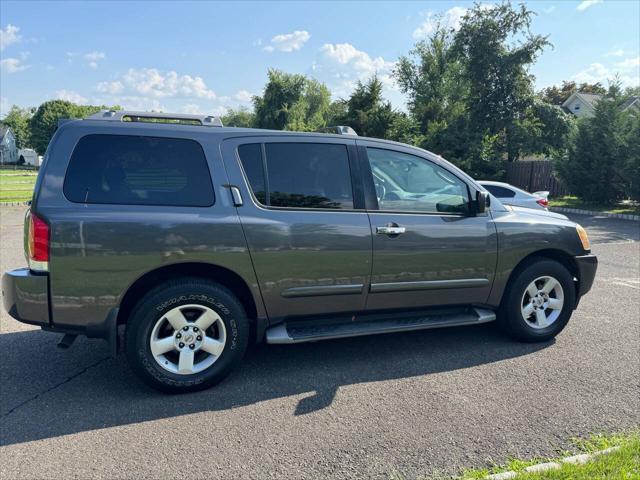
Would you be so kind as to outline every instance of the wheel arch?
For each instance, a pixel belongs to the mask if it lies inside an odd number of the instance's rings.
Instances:
[[[560,249],[542,249],[531,253],[524,257],[512,270],[506,283],[506,287],[502,293],[501,302],[505,297],[506,292],[516,276],[528,266],[538,260],[544,259],[556,261],[565,267],[573,278],[576,297],[577,300],[579,296],[580,272],[576,261],[572,255]]]
[[[256,322],[262,309],[257,303],[251,289],[245,280],[235,272],[226,268],[213,264],[194,262],[187,262],[163,266],[145,273],[130,285],[122,297],[119,308],[117,324],[126,324],[132,310],[140,298],[156,286],[168,280],[183,277],[197,277],[216,282],[228,288],[239,300],[242,304],[253,328],[255,328]]]

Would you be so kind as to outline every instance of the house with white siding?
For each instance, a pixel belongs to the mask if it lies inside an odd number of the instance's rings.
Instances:
[[[9,127],[0,124],[0,164],[16,163],[18,158],[17,155],[16,139],[13,133]]]
[[[563,108],[570,113],[579,118],[586,117],[592,117],[595,113],[595,105],[605,97],[603,95],[574,92],[562,105]],[[640,113],[640,97],[630,97],[621,107],[622,111],[632,109]]]

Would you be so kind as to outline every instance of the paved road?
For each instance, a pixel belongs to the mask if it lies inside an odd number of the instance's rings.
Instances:
[[[189,395],[166,396],[138,384],[123,359],[109,359],[102,341],[78,340],[69,352],[56,349],[57,336],[22,325],[2,313],[0,341],[0,478],[167,478],[220,477],[224,478],[381,477],[401,474],[409,478],[441,472],[454,473],[460,467],[478,467],[513,456],[552,455],[568,445],[571,437],[600,431],[609,432],[640,425],[640,229],[637,223],[586,217],[577,218],[589,231],[601,263],[594,289],[583,301],[566,330],[552,343],[533,345],[515,343],[502,336],[492,325],[351,339],[294,346],[263,346],[250,352],[244,366],[216,389]],[[23,265],[21,238],[21,208],[2,208],[2,270]]]

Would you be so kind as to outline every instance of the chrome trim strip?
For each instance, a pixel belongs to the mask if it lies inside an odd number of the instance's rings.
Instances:
[[[371,293],[383,293],[422,290],[428,290],[454,288],[470,288],[488,286],[490,283],[488,279],[482,278],[474,278],[472,279],[440,280],[430,281],[395,282],[385,283],[371,283],[370,290]]]
[[[349,285],[334,285],[299,287],[295,287],[284,290],[281,294],[282,297],[287,298],[305,297],[314,296],[340,295],[355,294],[361,294],[365,285],[361,284],[351,284]]]

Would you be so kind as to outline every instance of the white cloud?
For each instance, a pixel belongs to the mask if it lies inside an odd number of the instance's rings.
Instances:
[[[85,104],[89,101],[84,97],[75,91],[63,89],[55,92],[56,99],[63,100],[74,103],[79,104]]]
[[[441,17],[433,12],[426,12],[427,19],[413,32],[413,39],[423,39],[427,38],[434,33],[439,24],[446,29],[459,30],[462,20],[468,9],[459,6],[455,6],[446,11]]]
[[[88,53],[84,54],[84,59],[88,62],[88,66],[93,69],[97,69],[99,61],[104,59],[106,56],[104,52],[93,51]]]
[[[9,101],[7,97],[1,96],[0,97],[0,118],[4,118],[8,113],[10,109],[9,105]]]
[[[101,82],[97,84],[96,89],[98,92],[112,94],[116,94],[121,93],[124,89],[124,85],[119,81],[114,81],[110,82],[104,81],[106,82]]]
[[[397,88],[390,74],[395,63],[387,61],[381,56],[373,57],[366,52],[360,50],[348,43],[340,44],[325,44],[319,50],[318,55],[311,67],[314,77],[327,84],[335,97],[342,98],[348,97],[355,87],[358,81],[364,81],[375,75],[383,83],[385,90],[383,95],[387,96]]]
[[[614,64],[616,68],[623,71],[627,71],[636,69],[637,70],[640,65],[640,56],[633,58],[628,58],[622,61]]]
[[[97,69],[100,61],[106,58],[106,54],[104,52],[94,51],[85,53],[71,52],[66,52],[68,63],[72,64],[75,58],[79,58],[85,61],[88,66],[93,69]]]
[[[326,44],[322,46],[320,50],[323,54],[325,58],[342,65],[347,65],[351,67],[357,72],[367,75],[371,75],[381,70],[388,70],[393,66],[393,62],[387,62],[381,56],[372,58],[365,52],[357,49],[352,45],[347,42],[342,44]]]
[[[207,113],[204,113],[201,109],[199,105],[190,103],[191,104],[185,104],[182,110],[182,113],[189,114],[200,115],[204,115]]]
[[[584,11],[592,6],[597,4],[602,3],[602,0],[583,0],[576,8],[576,10],[580,11]]]
[[[300,50],[309,39],[311,35],[306,30],[297,30],[291,33],[276,35],[271,39],[270,44],[263,48],[265,51],[272,52],[276,50],[284,52],[290,52]]]
[[[0,29],[0,50],[4,50],[8,46],[12,44],[20,41],[21,35],[19,34],[20,28],[8,23],[5,29]]]
[[[600,83],[605,86],[614,79],[618,71],[625,70],[629,73],[618,74],[618,77],[624,87],[632,87],[640,85],[640,76],[637,69],[634,73],[627,70],[634,69],[628,66],[634,62],[638,63],[638,59],[628,59],[615,65],[617,68],[613,71],[600,63],[592,63],[585,69],[574,75],[573,79],[579,83]],[[619,65],[624,64],[624,68]]]
[[[216,93],[208,88],[202,77],[186,75],[180,75],[174,71],[169,71],[165,73],[153,68],[148,68],[136,69],[130,68],[122,78],[121,82],[125,90],[129,90],[143,96],[162,98],[168,97],[216,99]]]
[[[555,11],[556,10],[556,6],[554,5],[550,5],[550,6],[543,9],[543,12],[547,14],[549,14]]]
[[[622,49],[614,49],[606,54],[605,56],[622,57],[624,54],[624,50]]]
[[[0,60],[0,70],[4,71],[9,74],[18,72],[23,71],[31,67],[28,65],[24,64],[22,59],[14,58],[7,58]]]
[[[246,103],[251,102],[253,95],[249,92],[246,90],[240,90],[234,95],[234,99],[235,99],[241,102]]]

